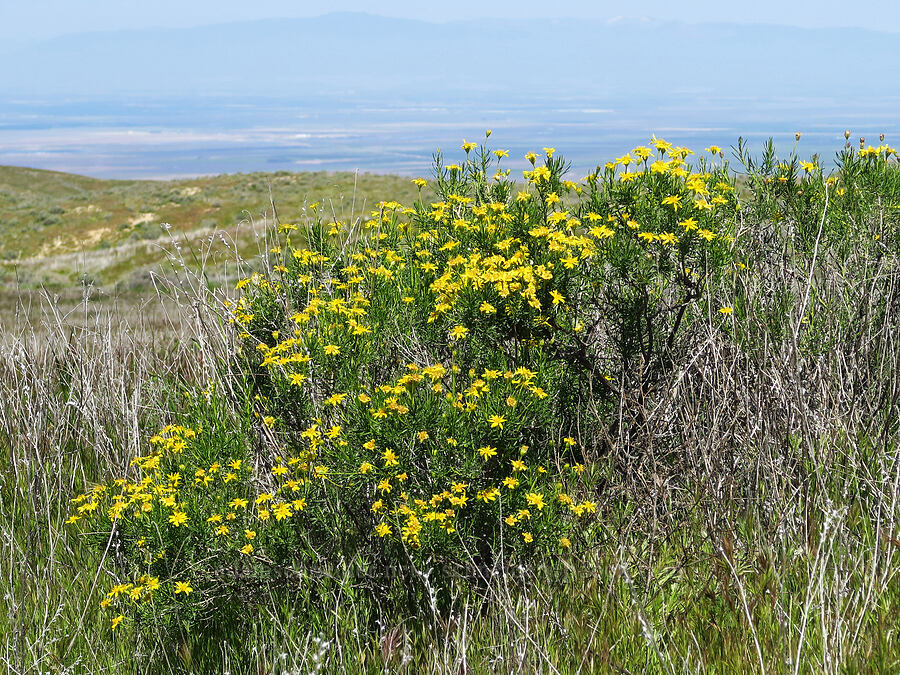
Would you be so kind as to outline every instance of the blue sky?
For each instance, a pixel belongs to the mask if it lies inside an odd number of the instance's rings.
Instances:
[[[17,42],[73,32],[150,27],[180,27],[241,20],[283,17],[310,17],[333,11],[364,11],[383,15],[438,21],[506,16],[524,18],[551,17],[580,17],[604,19],[619,17],[642,17],[689,22],[733,22],[772,23],[808,27],[860,27],[900,33],[900,4],[883,0],[790,0],[755,0],[751,2],[732,2],[728,0],[635,0],[625,3],[620,0],[495,0],[488,2],[481,0],[397,0],[374,3],[370,0],[330,0],[326,2],[279,0],[0,0],[0,39]]]

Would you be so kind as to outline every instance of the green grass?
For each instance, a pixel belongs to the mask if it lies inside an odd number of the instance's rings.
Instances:
[[[876,464],[873,448],[855,448],[837,439],[822,446],[833,455],[827,466],[848,468],[831,476],[823,492],[800,493],[790,504],[767,498],[727,503],[696,493],[692,510],[660,510],[659,499],[676,506],[680,500],[666,490],[605,495],[590,548],[571,560],[534,569],[497,571],[477,596],[462,587],[450,590],[457,610],[451,618],[433,615],[423,594],[421,615],[383,615],[351,586],[341,586],[342,566],[327,563],[322,571],[338,579],[329,592],[312,597],[299,590],[288,593],[276,582],[259,590],[248,619],[243,601],[233,619],[169,643],[140,632],[113,632],[98,604],[115,575],[115,557],[64,533],[69,497],[98,477],[118,475],[138,449],[143,434],[174,418],[180,385],[203,378],[194,349],[185,347],[157,354],[115,335],[79,333],[79,341],[27,353],[0,378],[7,406],[0,438],[0,610],[0,657],[9,672],[317,672],[460,672],[695,672],[714,673],[759,672],[756,640],[768,672],[784,672],[800,650],[800,673],[828,671],[828,658],[844,672],[894,672],[900,661],[893,633],[898,627],[897,544],[884,532],[883,494],[858,489],[861,467]],[[759,519],[759,507],[781,504],[770,520]],[[831,524],[824,522],[838,505],[848,513]],[[312,575],[308,584],[321,587],[322,578]],[[609,477],[597,475],[598,484],[610,485]],[[39,419],[28,413],[40,406]]]

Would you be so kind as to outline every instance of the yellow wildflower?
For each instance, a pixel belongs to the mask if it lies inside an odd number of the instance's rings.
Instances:
[[[175,527],[179,527],[187,522],[188,518],[185,512],[181,511],[174,511],[169,517],[169,522],[173,524]]]
[[[529,505],[534,507],[539,510],[542,510],[544,507],[543,494],[531,492],[526,494],[526,499]]]
[[[465,338],[469,331],[467,327],[460,325],[458,325],[450,330],[450,336],[455,340],[459,340]]]
[[[482,457],[485,461],[492,457],[497,455],[497,449],[489,446],[485,446],[476,450]]]
[[[182,593],[188,596],[193,590],[193,589],[188,582],[176,582],[174,594],[176,595]]]

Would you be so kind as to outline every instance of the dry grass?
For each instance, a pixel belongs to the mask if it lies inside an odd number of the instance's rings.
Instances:
[[[373,608],[345,602],[346,587],[320,598],[315,616],[302,600],[287,605],[276,587],[263,595],[250,633],[211,643],[192,635],[179,647],[110,637],[96,603],[104,580],[115,568],[113,550],[100,555],[63,531],[67,498],[92,481],[122,474],[149,434],[177,410],[179,384],[203,382],[216,372],[207,324],[162,296],[136,325],[132,305],[100,300],[21,298],[22,326],[2,343],[0,445],[3,468],[0,584],[4,585],[0,660],[9,671],[124,672],[243,669],[242,663],[271,672],[394,670],[404,672],[736,672],[801,672],[892,671],[899,663],[891,633],[897,628],[898,515],[897,398],[897,311],[900,270],[893,261],[868,264],[825,256],[813,283],[817,301],[833,307],[824,320],[831,342],[819,354],[795,350],[790,322],[782,340],[739,351],[734,341],[768,330],[764,311],[732,335],[708,327],[687,338],[669,379],[634,402],[616,426],[623,431],[594,463],[599,515],[590,548],[573,561],[536,570],[495,568],[477,596],[464,589],[433,589],[425,578],[422,617],[397,617],[378,626]],[[793,276],[772,256],[760,277],[741,292],[762,302]],[[427,602],[440,591],[450,592],[455,610],[449,618]]]

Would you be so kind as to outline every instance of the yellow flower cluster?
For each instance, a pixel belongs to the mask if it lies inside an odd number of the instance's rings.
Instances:
[[[527,190],[473,194],[467,181],[479,181],[484,172],[473,159],[478,145],[465,142],[466,163],[438,168],[442,198],[405,207],[395,202],[381,202],[357,231],[337,221],[321,227],[328,236],[321,245],[297,249],[288,242],[277,252],[276,279],[253,275],[237,284],[246,294],[233,306],[233,320],[249,328],[243,335],[274,382],[298,397],[308,396],[318,423],[303,433],[312,442],[326,428],[341,430],[348,421],[367,419],[370,429],[390,424],[396,437],[401,431],[431,447],[430,452],[460,454],[460,449],[437,439],[456,439],[455,423],[497,432],[520,428],[540,414],[540,401],[548,396],[537,372],[524,367],[460,372],[458,363],[407,364],[407,372],[386,383],[356,382],[341,391],[322,387],[320,374],[361,360],[376,351],[387,321],[419,326],[424,315],[426,324],[440,325],[448,346],[465,346],[482,328],[504,321],[524,322],[533,329],[583,331],[583,323],[572,310],[580,299],[571,292],[571,280],[604,268],[625,247],[648,258],[679,247],[683,256],[730,237],[718,231],[723,209],[734,206],[733,187],[721,171],[692,172],[685,159],[693,152],[653,137],[650,147],[641,146],[578,183],[562,179],[554,148],[544,148],[544,165],[530,152]],[[404,523],[377,522],[375,532],[383,538],[396,530],[407,543],[419,543],[425,523],[433,522],[452,534],[458,510],[470,503],[468,491],[448,489],[413,495],[405,483],[420,481],[406,461],[414,450],[383,447],[377,454],[371,438],[358,459],[358,472],[373,482],[373,512],[399,517]],[[289,308],[284,328],[268,333],[251,330],[266,297]],[[503,447],[488,435],[471,441],[470,455],[483,464],[511,458],[516,448]],[[498,475],[494,484],[482,482],[475,491],[475,501],[493,504],[502,492],[519,486],[519,477]],[[415,429],[415,410],[444,410],[445,428]],[[622,188],[632,192],[627,204],[580,198]],[[673,216],[668,230],[659,217],[644,219],[650,209],[665,217],[667,207]],[[355,444],[340,431],[331,440],[343,447]],[[569,503],[574,515],[591,511]],[[389,509],[385,500],[399,495],[400,500]],[[416,178],[415,185],[423,190],[429,182]],[[320,448],[313,442],[308,450],[313,457]],[[509,153],[492,153],[498,162]],[[498,171],[494,180],[502,183],[504,174]]]
[[[691,152],[655,138],[578,182],[563,178],[564,163],[551,147],[527,156],[526,185],[514,185],[499,163],[509,154],[464,143],[465,162],[437,169],[435,198],[425,199],[426,180],[415,179],[421,199],[411,206],[381,201],[361,223],[323,220],[317,210],[306,228],[282,227],[283,241],[270,252],[269,273],[255,273],[237,283],[241,296],[227,305],[240,340],[239,355],[255,388],[245,408],[273,451],[251,455],[246,440],[232,440],[215,415],[194,426],[169,425],[150,439],[151,452],[133,461],[136,478],[98,487],[76,498],[70,523],[103,515],[129,536],[143,576],[110,592],[106,606],[121,596],[143,602],[161,587],[174,600],[194,591],[181,563],[169,559],[192,549],[198,559],[264,560],[310,542],[309,537],[354,532],[360,541],[406,547],[408,551],[465,550],[474,539],[492,546],[511,527],[517,533],[509,549],[524,554],[569,549],[579,520],[597,511],[582,482],[586,450],[559,428],[573,429],[559,398],[571,366],[559,363],[572,346],[587,350],[586,324],[596,321],[599,290],[620,283],[622,277],[695,284],[700,269],[729,246],[728,215],[737,202],[726,174],[716,169],[693,171],[686,161]],[[212,385],[194,400],[201,412],[219,395]],[[498,166],[489,184],[486,171],[493,161]],[[301,246],[290,239],[305,230]]]
[[[201,495],[238,489],[245,490],[249,469],[244,460],[236,459],[199,466],[190,455],[191,445],[201,437],[201,430],[178,425],[169,425],[150,438],[151,454],[134,458],[132,464],[140,474],[139,480],[116,479],[111,486],[99,485],[73,499],[77,511],[66,522],[75,525],[82,517],[105,514],[109,522],[135,532],[134,548],[146,567],[166,558],[166,542],[171,540],[171,531],[188,530],[194,526],[198,516],[188,514],[203,506]],[[161,585],[158,577],[144,574],[133,583],[115,584],[100,604],[105,608],[114,606],[123,598],[133,602],[149,600]],[[247,498],[235,497],[228,504],[228,513],[213,514],[205,519],[209,535],[220,537],[245,524],[246,519],[239,515],[249,504]],[[185,581],[174,581],[169,590],[176,594],[189,594],[193,589]],[[244,529],[247,539],[255,537],[250,529]]]

